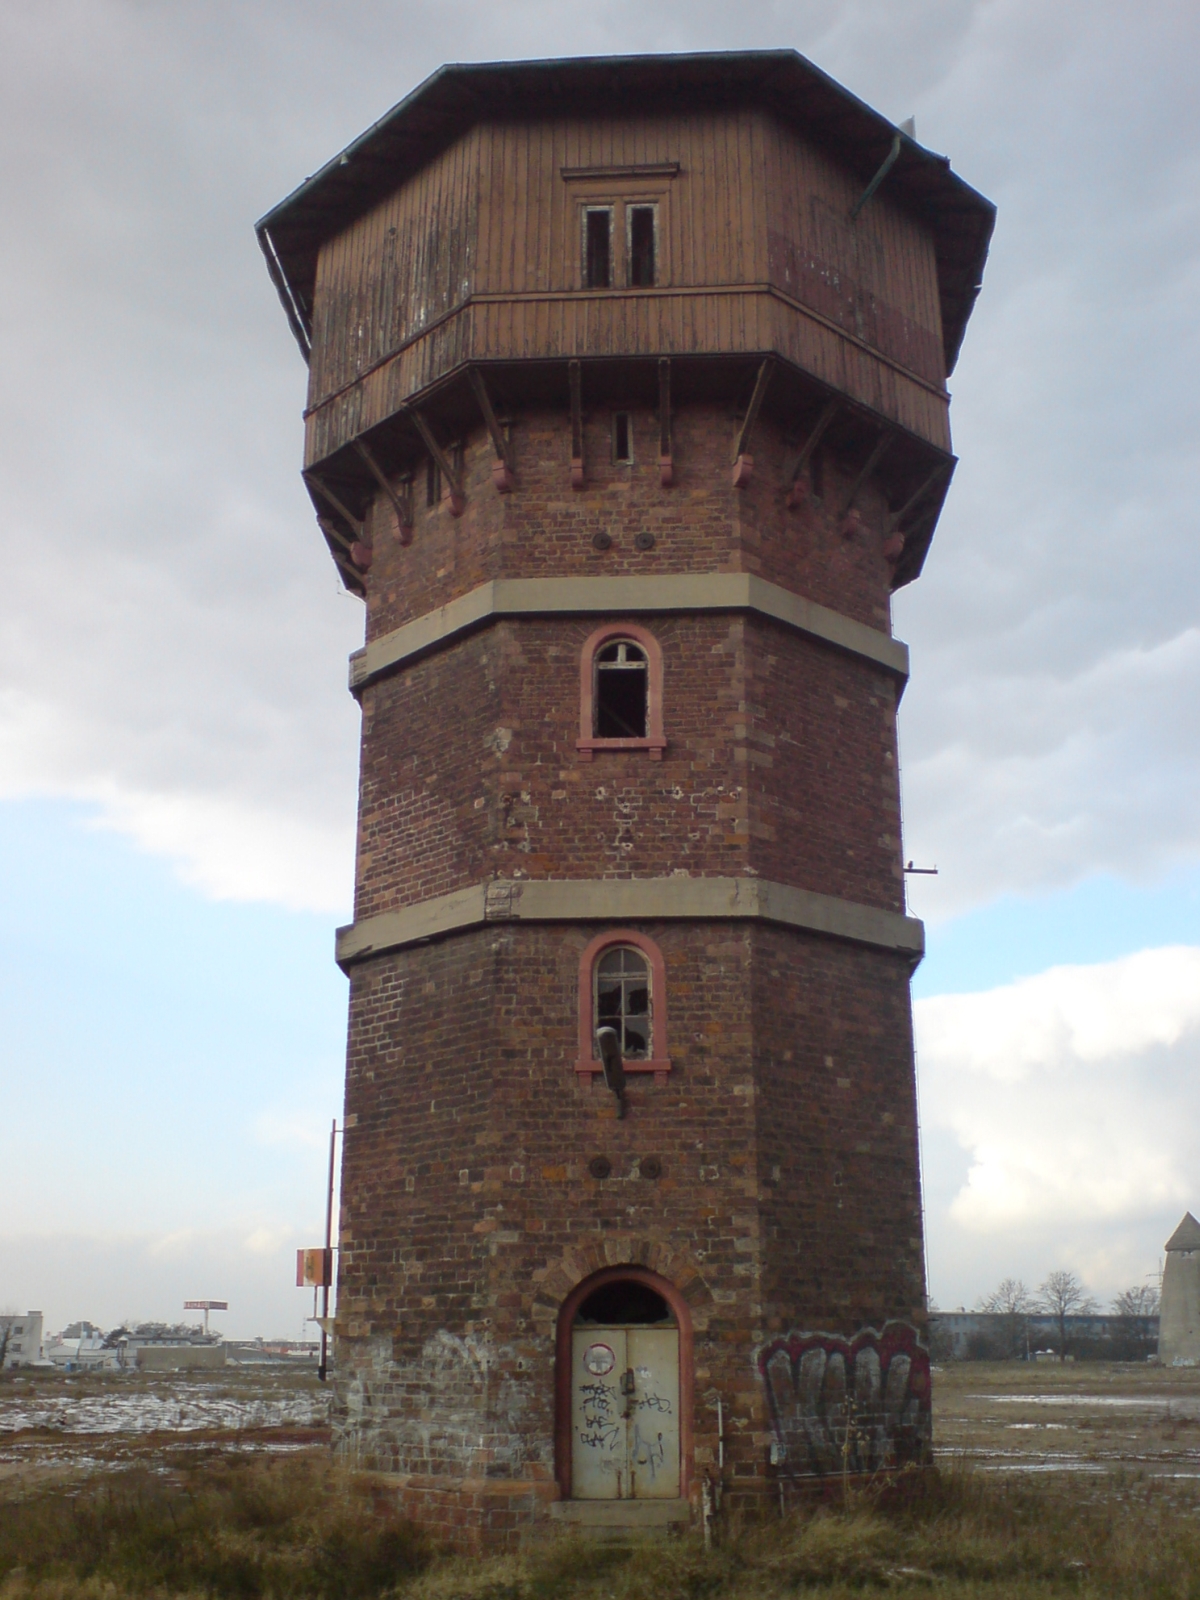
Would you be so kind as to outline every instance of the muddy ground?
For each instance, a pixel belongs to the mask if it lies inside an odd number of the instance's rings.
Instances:
[[[138,1464],[174,1466],[207,1454],[296,1451],[328,1443],[328,1393],[313,1371],[265,1364],[190,1373],[127,1373],[64,1374],[37,1368],[0,1374],[0,1493],[18,1481],[28,1484]]]
[[[940,1458],[960,1456],[990,1470],[1032,1472],[1073,1471],[1091,1473],[1132,1470],[1157,1478],[1200,1478],[1200,1369],[1178,1369],[1120,1363],[962,1363],[934,1370],[935,1448]]]
[[[319,1448],[328,1442],[327,1393],[313,1371],[266,1365],[195,1373],[66,1375],[38,1370],[0,1376],[0,1490],[134,1464],[177,1466],[213,1453],[288,1452]],[[963,1458],[994,1471],[1103,1473],[1126,1469],[1157,1478],[1200,1479],[1200,1369],[1170,1369],[1122,1364],[962,1363],[934,1369],[935,1447],[939,1459]]]

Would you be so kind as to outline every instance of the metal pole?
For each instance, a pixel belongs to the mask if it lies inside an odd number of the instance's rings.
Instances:
[[[336,1118],[331,1125],[326,1215],[324,1270],[322,1275],[326,1280],[323,1285],[321,1339],[321,1349],[318,1373],[319,1380],[325,1382],[327,1375],[327,1336],[326,1323],[328,1318],[330,1286],[328,1280],[331,1275],[331,1249],[336,1128]]]

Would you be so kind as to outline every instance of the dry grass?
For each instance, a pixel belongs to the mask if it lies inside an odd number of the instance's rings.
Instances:
[[[428,1564],[429,1548],[421,1536],[398,1516],[374,1505],[368,1494],[331,1467],[323,1451],[266,1460],[216,1456],[198,1464],[155,1472],[143,1468],[93,1477],[72,1486],[44,1487],[0,1503],[0,1594],[7,1600],[32,1594],[48,1600],[77,1595],[113,1600],[136,1596],[206,1595],[248,1600],[269,1596],[318,1596],[336,1600],[370,1600]]]
[[[836,1508],[800,1508],[783,1522],[732,1536],[708,1554],[695,1536],[625,1547],[591,1545],[566,1538],[546,1542],[519,1556],[477,1560],[437,1556],[414,1530],[373,1503],[370,1490],[331,1468],[321,1452],[267,1460],[219,1459],[154,1473],[143,1470],[91,1478],[72,1488],[47,1486],[0,1504],[0,1600],[166,1600],[177,1595],[243,1600],[294,1595],[359,1600],[393,1594],[400,1600],[755,1600],[812,1593],[834,1600],[868,1591],[1008,1600],[1012,1597],[1119,1596],[1137,1600],[1200,1600],[1200,1500],[1194,1487],[1118,1476],[1013,1480],[959,1468],[923,1478],[903,1500],[862,1492]]]

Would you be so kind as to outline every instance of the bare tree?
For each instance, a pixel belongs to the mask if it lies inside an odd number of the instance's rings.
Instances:
[[[1141,1284],[1121,1292],[1112,1300],[1113,1327],[1111,1341],[1118,1360],[1141,1360],[1152,1354],[1156,1343],[1156,1331],[1153,1320],[1159,1311],[1159,1293],[1157,1288],[1148,1284]]]
[[[1027,1352],[1028,1315],[1037,1308],[1034,1297],[1022,1280],[1005,1278],[991,1294],[981,1299],[977,1304],[978,1310],[1002,1318],[1003,1339],[1006,1357],[1011,1359]]]
[[[1067,1318],[1073,1316],[1087,1315],[1096,1309],[1095,1301],[1088,1295],[1074,1273],[1062,1268],[1050,1273],[1039,1289],[1040,1308],[1055,1318],[1058,1325],[1060,1361],[1064,1360],[1067,1348]]]
[[[1142,1318],[1156,1315],[1159,1310],[1159,1294],[1157,1288],[1147,1283],[1127,1289],[1116,1296],[1112,1303],[1113,1314],[1121,1317]]]

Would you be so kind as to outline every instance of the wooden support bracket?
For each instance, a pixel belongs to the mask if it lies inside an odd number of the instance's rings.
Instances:
[[[512,448],[497,419],[482,375],[476,367],[469,367],[468,380],[480,409],[497,459],[492,471],[493,483],[499,493],[510,493],[516,485]]]
[[[898,561],[904,550],[907,536],[901,529],[901,525],[939,480],[951,470],[952,463],[939,462],[900,509],[888,517],[885,525],[883,551],[885,558],[893,564]]]
[[[361,440],[355,440],[353,446],[390,502],[396,515],[399,541],[403,546],[411,544],[413,536],[413,521],[411,491],[403,496],[398,494],[379,466],[368,446]]]
[[[860,518],[855,506],[855,501],[859,492],[881,461],[892,440],[890,431],[884,430],[873,447],[862,467],[847,498],[840,524],[840,528],[844,537],[852,538],[860,526]]]
[[[660,358],[658,362],[660,439],[659,450],[660,483],[663,488],[674,486],[672,430],[671,421],[671,364],[669,358]]]
[[[355,516],[335,493],[314,473],[310,471],[303,474],[306,484],[331,506],[353,530],[359,539],[363,540],[364,526],[362,520]]]
[[[810,491],[806,470],[811,459],[824,434],[835,418],[840,408],[839,402],[833,399],[825,406],[801,448],[793,469],[792,480],[786,504],[789,509],[798,509],[808,500]]]
[[[356,517],[335,493],[313,472],[303,474],[306,483],[340,515],[353,531],[356,537],[351,539],[337,529],[329,519],[317,512],[317,521],[323,532],[347,552],[355,570],[355,576],[361,584],[361,576],[370,568],[373,557],[371,546],[366,542],[363,521]],[[339,553],[331,548],[335,561],[339,561]]]
[[[406,412],[418,432],[426,448],[436,464],[448,489],[452,514],[457,518],[463,514],[466,503],[461,481],[446,453],[436,439],[421,413],[413,408]]]
[[[371,553],[369,547],[351,541],[327,518],[318,513],[317,522],[325,536],[335,563],[347,587],[356,586],[365,592],[364,573],[370,562]],[[366,566],[360,566],[356,551],[361,555],[365,552]]]
[[[568,362],[571,418],[571,486],[573,490],[582,490],[584,486],[584,474],[581,365],[578,360],[573,359]]]
[[[749,404],[735,443],[732,480],[734,488],[743,489],[748,485],[752,475],[753,459],[750,448],[752,434],[774,367],[773,358],[768,356],[760,364]]]

